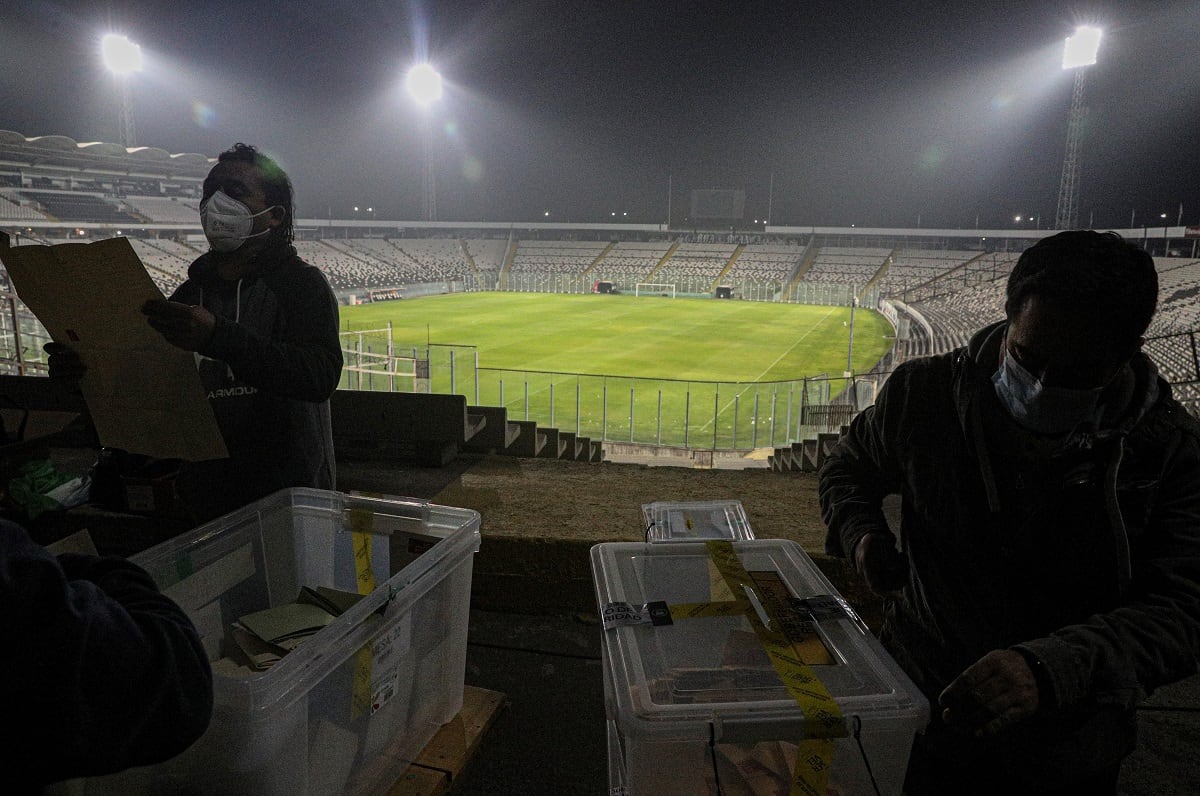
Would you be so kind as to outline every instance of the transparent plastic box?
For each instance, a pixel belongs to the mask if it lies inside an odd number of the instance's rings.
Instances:
[[[617,625],[604,631],[603,660],[610,735],[610,789],[631,796],[691,796],[715,792],[718,778],[724,792],[787,793],[798,742],[804,738],[804,713],[780,681],[745,614],[681,619],[670,624]],[[809,666],[839,706],[850,736],[836,740],[827,792],[843,795],[875,792],[900,794],[913,738],[929,721],[928,701],[870,633],[798,544],[784,540],[747,540],[730,542],[745,571],[774,574],[794,598],[831,597],[821,603],[832,607],[813,624],[831,662]],[[660,601],[673,605],[728,601],[730,594],[715,594],[721,583],[703,542],[603,543],[591,548],[591,562],[600,611],[617,602],[638,606]]]
[[[236,672],[214,664],[214,716],[207,733],[188,750],[166,763],[71,783],[70,793],[147,794],[311,796],[384,793],[438,730],[461,710],[473,555],[479,545],[479,515],[471,510],[439,506],[412,499],[378,499],[310,489],[291,489],[280,492],[141,553],[131,560],[148,570],[163,591],[183,607],[200,632],[211,661],[223,658],[231,649],[230,623],[249,613],[294,601],[302,585],[368,594],[364,598],[265,672]]]
[[[682,541],[701,539],[751,539],[755,537],[741,502],[736,500],[680,502],[659,501],[642,505],[642,509],[647,542]]]

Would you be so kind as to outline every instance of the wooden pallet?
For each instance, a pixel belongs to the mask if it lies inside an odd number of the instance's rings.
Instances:
[[[412,764],[387,792],[387,796],[435,796],[446,793],[475,753],[484,734],[489,730],[498,714],[507,703],[507,697],[503,693],[466,685],[464,689],[463,707],[456,717],[442,727]]]

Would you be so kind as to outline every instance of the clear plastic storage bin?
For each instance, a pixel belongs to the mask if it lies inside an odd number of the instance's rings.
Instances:
[[[698,540],[696,539],[751,539],[755,538],[742,504],[737,500],[680,502],[659,501],[642,505],[647,542]]]
[[[438,730],[461,710],[473,555],[479,545],[479,514],[411,499],[377,499],[311,489],[291,489],[280,492],[137,555],[132,560],[149,571],[162,590],[184,608],[200,632],[211,661],[222,659],[231,649],[230,623],[249,613],[294,601],[301,587],[325,587],[367,595],[266,671],[248,674],[214,666],[214,715],[208,732],[186,752],[166,763],[72,783],[72,794],[170,794],[310,796],[385,792]]]
[[[724,792],[788,793],[798,742],[804,738],[804,713],[780,681],[745,614],[679,619],[671,624],[625,624],[604,630],[603,661],[610,736],[610,785],[612,792],[634,796],[697,796],[715,792],[718,779]],[[837,703],[851,737],[836,739],[827,792],[831,794],[874,794],[873,777],[881,794],[900,794],[913,738],[929,721],[927,700],[849,608],[799,545],[787,540],[748,540],[730,542],[745,571],[772,574],[795,598],[833,597],[814,626],[830,662],[809,666]],[[658,601],[673,605],[729,601],[703,542],[607,543],[592,547],[591,561],[600,610],[623,602],[637,607]]]

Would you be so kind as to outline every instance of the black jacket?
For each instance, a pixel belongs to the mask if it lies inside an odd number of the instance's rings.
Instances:
[[[183,464],[178,489],[197,520],[214,518],[285,487],[335,488],[335,464],[328,402],[340,379],[343,362],[339,338],[337,302],[322,272],[301,260],[290,245],[278,245],[259,254],[260,267],[255,274],[235,282],[220,278],[212,254],[203,255],[190,266],[188,279],[172,295],[170,300],[203,305],[217,317],[217,324],[209,344],[198,356],[201,377],[231,456],[227,459]]]
[[[0,520],[0,606],[5,642],[0,649],[0,790],[6,793],[38,793],[44,784],[68,778],[112,773],[128,767],[161,762],[183,751],[206,730],[212,709],[212,681],[208,660],[194,628],[182,610],[161,594],[145,571],[123,559],[67,554],[55,557],[33,542],[20,526]]]
[[[979,332],[966,349],[902,364],[889,379],[873,407],[860,414],[821,468],[819,490],[830,555],[847,556],[866,532],[890,532],[880,506],[884,494],[902,496],[900,534],[910,573],[901,600],[887,600],[882,641],[934,705],[943,687],[991,649],[1017,648],[1042,665],[1044,711],[989,741],[947,741],[947,754],[983,754],[1044,780],[1098,771],[1119,761],[1135,745],[1133,706],[1154,689],[1195,673],[1200,645],[1200,425],[1174,400],[1149,359],[1139,353],[1119,380],[1125,391],[1114,397],[1099,430],[1077,431],[1050,450],[1015,426],[1001,407],[992,386],[1003,328],[999,323]],[[940,718],[935,707],[930,736],[937,740]]]

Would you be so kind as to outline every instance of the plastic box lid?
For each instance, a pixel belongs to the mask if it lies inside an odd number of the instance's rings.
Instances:
[[[703,539],[751,539],[755,538],[741,502],[736,500],[682,502],[658,501],[642,505],[647,542],[680,541]]]
[[[782,684],[744,614],[723,617],[685,618],[667,625],[640,624],[611,627],[605,631],[606,658],[612,674],[617,726],[626,737],[651,741],[710,741],[710,724],[716,726],[719,740],[734,742],[803,738],[802,710]],[[774,572],[797,599],[830,595],[841,609],[814,624],[834,663],[810,667],[836,701],[844,717],[857,716],[864,722],[897,722],[916,731],[928,721],[928,702],[862,623],[798,544],[785,540],[743,540],[730,543],[747,572]],[[591,561],[600,612],[613,603],[640,605],[661,600],[672,606],[732,599],[713,595],[725,584],[710,562],[705,542],[655,543],[602,543],[591,548]]]

